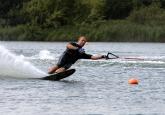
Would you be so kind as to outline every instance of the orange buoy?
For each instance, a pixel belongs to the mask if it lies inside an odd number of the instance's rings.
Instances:
[[[139,81],[137,79],[133,78],[132,78],[128,80],[128,83],[131,84],[138,84]]]

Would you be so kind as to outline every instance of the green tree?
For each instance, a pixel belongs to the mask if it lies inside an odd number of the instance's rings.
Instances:
[[[143,7],[138,10],[134,10],[128,18],[130,20],[133,22],[140,24],[155,25],[165,25],[165,10],[161,8],[160,9],[160,5],[159,2],[154,3],[154,2],[149,6],[147,7]]]
[[[0,19],[3,19],[6,25],[11,25],[9,26],[13,25],[14,26],[18,24],[24,23],[24,19],[22,15],[21,17],[21,10],[22,8],[24,3],[28,2],[30,0],[0,0]]]
[[[133,1],[131,0],[106,0],[106,5],[105,3],[106,7],[105,12],[105,17],[106,15],[105,19],[121,19],[125,18],[129,15],[133,8]]]
[[[87,8],[88,8],[87,15],[85,19],[85,21],[89,23],[90,22],[91,23],[95,21],[104,19],[105,15],[104,17],[105,5],[105,0],[84,0],[86,1],[81,1],[85,3]]]

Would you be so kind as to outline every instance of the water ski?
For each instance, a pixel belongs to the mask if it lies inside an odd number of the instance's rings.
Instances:
[[[49,80],[54,81],[58,81],[64,78],[68,77],[73,74],[76,70],[74,69],[71,69],[67,70],[63,72],[59,73],[51,74],[45,77],[41,78],[43,80]]]

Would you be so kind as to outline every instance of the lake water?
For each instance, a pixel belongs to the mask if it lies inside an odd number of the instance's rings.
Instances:
[[[59,56],[65,49],[67,43],[59,42],[0,42],[1,49],[0,54],[0,115],[56,115],[60,114],[71,115],[83,115],[81,114],[90,115],[165,115],[165,44],[161,43],[89,43],[85,46],[86,53],[93,54],[106,54],[107,52],[111,52],[119,56],[121,59],[105,60],[80,60],[71,67],[76,69],[76,71],[73,75],[61,81],[49,81],[29,79],[30,78],[41,77],[46,75],[48,67],[53,66],[57,61]],[[130,78],[135,78],[139,80],[139,85],[131,85],[127,83]],[[128,57],[134,57],[139,59],[124,59]]]

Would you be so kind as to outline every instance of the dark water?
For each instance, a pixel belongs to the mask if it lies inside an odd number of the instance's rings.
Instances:
[[[77,71],[71,76],[61,81],[56,82],[28,79],[28,77],[24,78],[25,71],[27,71],[31,77],[39,76],[40,73],[35,74],[35,69],[28,65],[20,65],[22,64],[12,65],[16,61],[11,61],[7,64],[13,68],[13,72],[17,68],[22,68],[17,70],[17,74],[7,70],[3,70],[8,72],[8,76],[0,75],[0,114],[3,115],[56,115],[60,114],[73,115],[85,114],[92,115],[154,115],[165,115],[165,44],[157,43],[156,44],[152,43],[88,43],[85,48],[87,53],[94,54],[105,54],[109,51],[121,57],[120,59],[110,60],[98,60],[94,61],[90,60],[80,60],[71,68],[76,68]],[[56,63],[58,58],[65,48],[66,43],[32,42],[1,42],[0,44],[6,47],[11,52],[29,62],[39,69],[46,73],[48,68]],[[136,77],[139,81],[139,85],[132,85],[128,84],[128,79]],[[144,60],[130,59],[123,59],[126,57],[133,57],[142,59]],[[5,57],[3,54],[0,61],[4,61]],[[19,79],[21,75],[23,79]],[[18,76],[19,78],[14,78]]]

